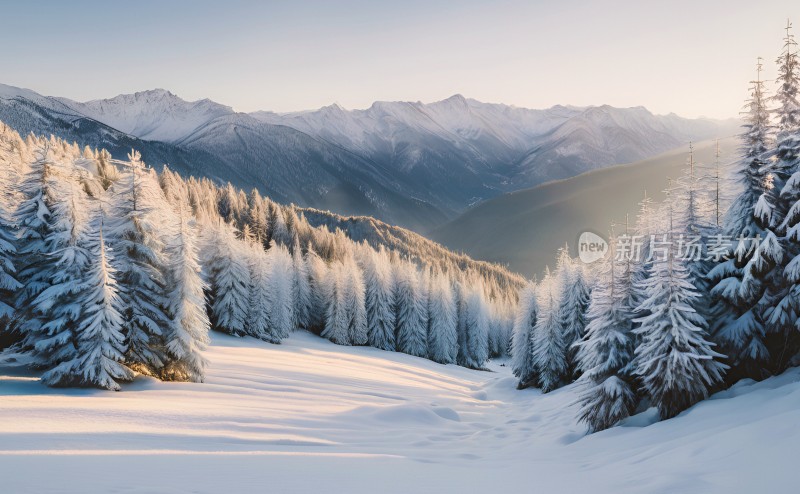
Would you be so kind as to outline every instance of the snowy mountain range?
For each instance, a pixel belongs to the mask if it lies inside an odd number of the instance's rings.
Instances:
[[[29,90],[0,85],[0,119],[21,132],[49,133],[84,144],[108,148],[113,154],[122,155],[133,147],[141,151],[145,161],[156,167],[165,162],[181,173],[207,176],[243,187],[255,187],[279,201],[355,215],[368,215],[424,232],[447,221],[474,204],[498,195],[614,164],[637,161],[681,146],[688,141],[734,134],[737,122],[682,118],[675,115],[658,116],[641,107],[632,108],[556,106],[543,111],[484,103],[457,95],[436,103],[406,102],[377,102],[365,110],[347,110],[335,104],[313,111],[280,114],[271,112],[240,113],[207,99],[189,103],[162,88],[82,103],[63,98],[47,97]]]

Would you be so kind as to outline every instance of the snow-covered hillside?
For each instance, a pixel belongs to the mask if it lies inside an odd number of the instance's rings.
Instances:
[[[0,473],[4,492],[130,492],[194,492],[496,492],[796,492],[792,459],[800,437],[800,369],[759,383],[746,381],[701,403],[672,420],[654,423],[650,411],[633,417],[619,427],[588,436],[574,418],[575,385],[544,395],[533,389],[518,391],[507,367],[492,362],[492,372],[475,371],[375,349],[340,347],[302,331],[278,346],[215,334],[207,355],[211,363],[205,384],[167,383],[141,377],[120,392],[45,388],[32,376],[0,367]]]

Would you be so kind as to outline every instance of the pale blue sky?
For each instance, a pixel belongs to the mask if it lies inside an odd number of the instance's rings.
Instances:
[[[358,0],[298,1],[225,1],[47,2],[34,0],[2,5],[0,82],[29,88],[45,94],[85,100],[158,87],[166,88],[188,100],[208,97],[241,111],[266,110],[285,111],[315,108],[335,102],[349,108],[365,108],[374,100],[434,101],[458,93],[481,100],[541,109],[556,104],[633,106],[642,104],[658,114],[673,111],[684,116],[734,116],[739,111],[758,55],[768,59],[767,76],[772,78],[787,16],[800,21],[800,5],[795,1],[672,1],[668,2],[563,0],[556,2],[513,0],[473,1],[406,0],[389,2]]]

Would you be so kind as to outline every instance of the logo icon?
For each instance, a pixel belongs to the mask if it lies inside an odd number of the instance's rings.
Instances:
[[[578,250],[579,258],[583,263],[588,264],[592,263],[604,257],[608,251],[608,244],[606,240],[595,233],[586,231],[582,233],[578,240]]]

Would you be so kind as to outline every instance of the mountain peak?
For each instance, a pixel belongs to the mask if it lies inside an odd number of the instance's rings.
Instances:
[[[444,103],[454,107],[462,107],[466,108],[468,106],[468,102],[466,98],[462,95],[457,93],[444,100],[443,100],[438,103]]]
[[[176,95],[169,91],[165,89],[161,88],[155,88],[153,89],[145,90],[134,93],[135,96],[160,97],[168,97],[180,99]]]
[[[156,88],[128,94],[123,94],[107,99],[94,100],[83,103],[65,102],[74,109],[96,120],[103,122],[116,129],[142,139],[175,142],[187,136],[204,124],[218,117],[234,113],[230,107],[205,99],[188,102],[166,89]]]
[[[347,111],[346,109],[339,104],[335,102],[331,104],[320,108],[320,111],[330,112],[331,113],[346,113]]]

